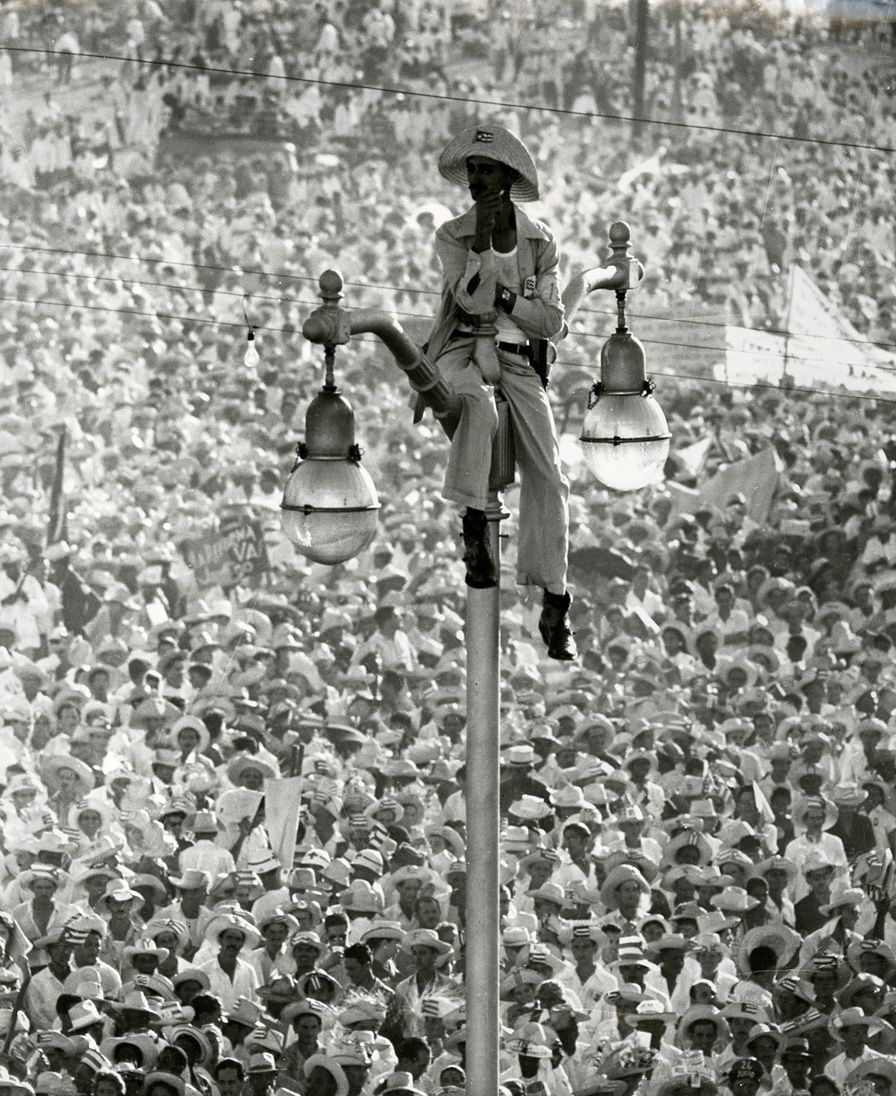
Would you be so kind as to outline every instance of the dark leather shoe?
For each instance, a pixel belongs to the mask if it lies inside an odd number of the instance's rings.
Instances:
[[[483,511],[468,509],[463,517],[464,561],[466,568],[466,584],[472,588],[481,589],[493,588],[498,585],[498,577],[491,550],[487,518]]]
[[[578,652],[569,623],[568,614],[572,599],[568,592],[561,596],[546,593],[539,621],[539,631],[548,649],[548,656],[555,660],[570,661],[577,658]]]

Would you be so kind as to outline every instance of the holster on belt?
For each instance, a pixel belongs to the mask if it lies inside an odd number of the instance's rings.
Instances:
[[[543,390],[548,388],[551,366],[556,355],[554,347],[548,340],[540,339],[534,340],[530,341],[530,361],[542,384]]]

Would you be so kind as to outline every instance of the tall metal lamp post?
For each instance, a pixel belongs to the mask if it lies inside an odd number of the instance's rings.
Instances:
[[[316,562],[335,564],[353,558],[369,545],[375,535],[379,504],[372,479],[362,466],[351,406],[336,386],[334,370],[336,348],[360,333],[373,333],[383,341],[415,390],[422,395],[447,435],[452,437],[460,415],[460,401],[432,364],[389,314],[376,310],[347,311],[340,306],[343,281],[336,271],[326,271],[319,280],[322,305],[305,320],[303,336],[324,347],[325,383],[306,412],[306,436],[285,487],[282,505],[284,531],[301,554]],[[466,957],[467,1091],[470,1096],[495,1096],[499,1082],[500,912],[499,908],[500,646],[499,589],[467,589],[465,632],[467,656],[467,846]],[[643,266],[631,255],[629,225],[618,221],[609,229],[611,253],[606,265],[587,270],[572,279],[563,296],[568,320],[588,294],[599,289],[617,293],[618,327],[601,351],[600,378],[592,387],[581,440],[588,465],[599,481],[616,490],[636,489],[658,479],[669,450],[669,431],[646,376],[644,349],[625,323],[625,296],[643,276]],[[490,480],[489,528],[494,556],[500,574],[499,522],[505,516],[500,493],[515,478],[507,416],[498,416],[502,424],[494,449]]]

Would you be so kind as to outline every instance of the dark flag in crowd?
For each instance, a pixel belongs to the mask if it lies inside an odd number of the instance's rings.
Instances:
[[[67,436],[66,428],[63,424],[58,438],[56,451],[53,484],[51,490],[49,520],[47,536],[48,545],[67,540],[67,511],[64,488],[65,455]]]
[[[94,617],[102,604],[101,600],[79,573],[71,567],[71,551],[67,542],[68,534],[68,503],[64,489],[67,431],[63,424],[57,442],[53,478],[50,496],[46,556],[53,566],[52,577],[61,594],[61,623],[67,631],[73,634],[82,634],[84,628]]]

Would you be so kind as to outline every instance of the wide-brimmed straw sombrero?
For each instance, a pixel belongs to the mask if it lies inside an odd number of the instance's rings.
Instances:
[[[452,182],[467,186],[467,160],[472,156],[484,156],[502,163],[516,171],[520,178],[511,186],[510,196],[514,201],[521,202],[538,200],[539,190],[537,169],[532,156],[524,144],[504,127],[489,123],[482,123],[467,128],[452,139],[439,156],[438,168],[441,175]]]

